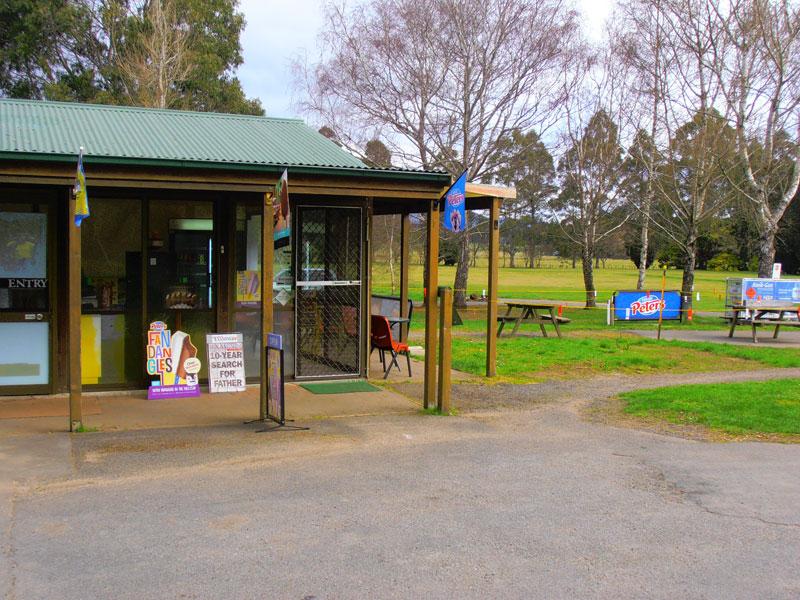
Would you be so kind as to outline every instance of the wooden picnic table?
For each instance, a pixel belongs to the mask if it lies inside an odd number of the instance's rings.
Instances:
[[[562,302],[535,300],[528,301],[506,301],[507,310],[505,315],[497,317],[499,325],[497,334],[499,338],[507,322],[515,324],[510,335],[514,336],[518,331],[521,324],[526,323],[538,324],[544,337],[549,337],[544,324],[553,324],[558,338],[562,337],[559,325],[569,323],[570,319],[558,315],[559,306],[564,306]]]
[[[736,326],[741,322],[750,324],[752,331],[752,341],[757,344],[757,327],[761,325],[775,325],[773,339],[778,339],[780,327],[800,327],[800,319],[790,319],[791,315],[800,316],[800,306],[783,304],[770,306],[764,305],[755,306],[737,305],[729,307],[732,312],[731,325],[728,335],[729,339],[733,337]],[[743,312],[745,317],[741,318]],[[776,314],[777,317],[771,316]]]

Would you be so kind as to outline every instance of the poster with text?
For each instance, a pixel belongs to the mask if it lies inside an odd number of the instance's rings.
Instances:
[[[197,356],[197,349],[192,343],[189,335],[181,331],[171,332],[163,321],[156,321],[150,324],[147,336],[146,357],[146,369],[149,376],[153,377],[148,392],[148,399],[157,399],[178,398],[199,396],[199,379],[198,374],[201,368],[201,363]]]
[[[246,386],[243,337],[242,333],[229,333],[225,334],[210,334],[206,335],[209,373],[209,391],[213,393],[245,391]]]

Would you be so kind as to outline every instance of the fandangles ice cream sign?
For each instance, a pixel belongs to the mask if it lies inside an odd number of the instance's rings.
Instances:
[[[171,333],[164,322],[157,321],[150,324],[147,338],[146,357],[147,374],[152,378],[148,394],[148,399],[189,397],[199,395],[198,374],[202,365],[197,357],[197,349],[192,343],[189,335],[181,331]]]

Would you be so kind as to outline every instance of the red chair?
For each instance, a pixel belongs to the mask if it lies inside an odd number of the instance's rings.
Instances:
[[[380,353],[382,362],[384,369],[384,379],[387,378],[392,366],[396,366],[400,370],[397,358],[400,353],[406,355],[409,375],[411,377],[410,355],[409,348],[407,344],[394,341],[392,337],[391,328],[386,317],[379,315],[371,315],[371,350],[378,349]],[[388,366],[386,365],[385,354],[387,352],[391,353],[392,359]]]

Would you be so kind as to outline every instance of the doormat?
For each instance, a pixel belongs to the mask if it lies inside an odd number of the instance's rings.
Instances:
[[[379,391],[382,389],[362,380],[356,381],[327,382],[313,383],[308,383],[300,384],[300,387],[314,394],[337,394],[348,393],[371,392]]]

